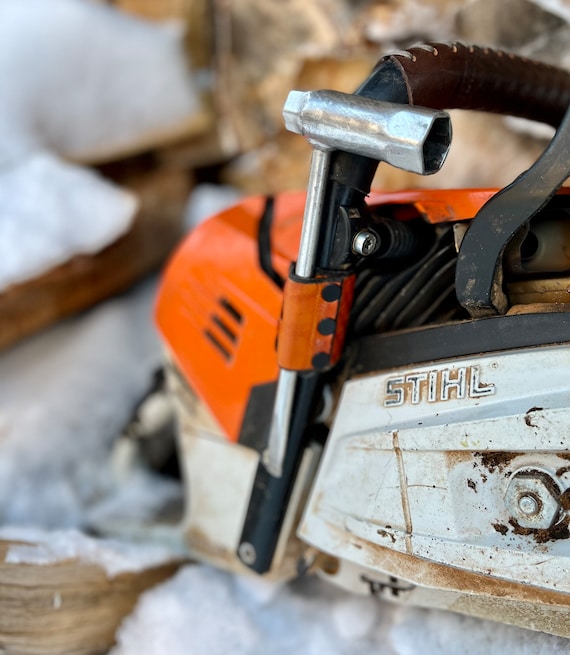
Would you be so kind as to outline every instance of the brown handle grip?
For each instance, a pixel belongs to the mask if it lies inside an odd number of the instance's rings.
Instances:
[[[570,104],[570,73],[544,63],[530,60],[510,53],[484,48],[459,44],[430,43],[384,57],[378,65],[390,60],[400,68],[406,84],[410,103],[437,109],[471,109],[516,116],[539,121],[558,126]]]

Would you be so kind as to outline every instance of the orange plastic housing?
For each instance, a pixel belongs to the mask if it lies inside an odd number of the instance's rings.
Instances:
[[[209,408],[230,440],[238,441],[252,387],[276,381],[278,373],[276,340],[282,303],[282,291],[260,268],[258,260],[258,226],[264,207],[264,198],[257,197],[248,199],[204,222],[186,238],[173,257],[164,274],[156,306],[156,318],[159,329],[177,367],[193,389]],[[423,190],[391,193],[372,193],[368,200],[369,206],[390,205],[402,208],[402,219],[410,208],[432,223],[470,219],[496,190],[461,190],[441,191]],[[283,278],[287,277],[291,261],[296,260],[305,199],[305,193],[281,194],[276,200],[271,234],[273,267]]]
[[[193,389],[210,409],[224,431],[233,442],[238,438],[251,387],[276,380],[278,372],[275,345],[282,298],[282,291],[258,266],[257,228],[264,206],[264,198],[251,198],[201,224],[182,244],[172,259],[164,274],[156,308],[156,319],[162,335],[176,364]],[[304,201],[304,193],[281,197],[276,201],[272,237],[274,243],[273,266],[284,278],[297,252]]]

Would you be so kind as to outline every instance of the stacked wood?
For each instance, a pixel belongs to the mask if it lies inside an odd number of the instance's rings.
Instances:
[[[212,76],[211,90],[204,98],[213,118],[209,128],[197,138],[186,139],[173,149],[174,156],[191,166],[229,161],[222,180],[253,193],[269,193],[305,186],[310,151],[301,138],[284,132],[281,108],[290,89],[330,88],[350,92],[356,88],[382,54],[424,40],[461,40],[510,49],[552,61],[555,49],[560,61],[561,44],[570,32],[563,1],[546,3],[532,0],[394,0],[389,3],[379,0],[366,0],[356,3],[345,0],[289,0],[286,5],[270,0],[195,0],[185,7],[183,0],[156,0],[150,13],[147,0],[113,0],[114,4],[146,17],[187,17],[189,59],[195,71],[207,70]],[[457,168],[458,156],[447,168],[449,182],[381,169],[375,183],[388,189],[416,186],[500,185],[507,182],[525,166],[529,143],[500,120],[474,117],[456,122],[454,153],[473,148],[473,126],[494,136],[486,141],[502,141],[506,152],[520,154],[525,161],[520,167],[493,165],[496,152],[477,147],[478,159],[487,162],[473,181],[471,166]],[[530,143],[532,157],[545,143],[540,138]],[[548,47],[549,37],[554,37],[554,44]]]
[[[179,20],[186,21],[191,9],[192,0],[107,0],[117,8],[123,11],[151,20]]]
[[[135,572],[126,572],[110,577],[101,566],[75,559],[69,559],[47,564],[6,563],[6,556],[14,541],[0,541],[0,651],[8,655],[44,655],[67,654],[88,655],[107,652],[114,642],[116,631],[124,617],[132,611],[141,593],[173,575],[181,564],[169,563]]]
[[[559,63],[569,56],[569,13],[562,0],[547,3],[537,0],[363,0],[357,3],[347,0],[288,0],[287,4],[269,0],[100,0],[145,19],[175,20],[186,27],[190,74],[212,81],[203,90],[204,111],[198,128],[173,144],[159,143],[157,163],[169,169],[170,183],[160,174],[139,179],[138,190],[158,199],[153,210],[143,209],[131,233],[96,257],[79,257],[22,289],[18,287],[0,295],[0,309],[13,325],[0,328],[0,347],[56,318],[68,315],[111,293],[124,288],[163,258],[180,233],[162,207],[175,194],[179,220],[184,195],[190,189],[183,178],[193,169],[215,164],[222,166],[221,180],[250,193],[271,193],[305,187],[311,150],[302,137],[285,132],[281,109],[290,90],[327,88],[350,92],[360,84],[383,53],[427,39],[477,41]],[[422,178],[381,165],[374,184],[380,188],[490,186],[503,186],[527,167],[544,147],[545,139],[516,131],[501,118],[461,113],[454,116],[454,140],[449,160],[440,175]],[[126,267],[106,274],[120,260]],[[46,299],[41,310],[36,302],[39,297]]]
[[[10,178],[11,167],[25,169],[23,162],[45,148],[52,156],[91,166],[115,160],[114,168],[102,167],[101,171],[136,194],[141,208],[128,233],[95,255],[70,257],[67,262],[35,277],[25,279],[25,269],[0,287],[0,348],[125,289],[142,276],[161,265],[183,233],[183,213],[192,185],[192,175],[185,162],[166,161],[154,153],[165,150],[170,142],[190,137],[194,139],[212,128],[211,112],[204,113],[185,63],[185,51],[175,32],[142,25],[116,11],[92,7],[90,3],[62,2],[52,26],[62,24],[61,31],[48,29],[42,37],[48,62],[39,82],[36,74],[25,76],[25,67],[20,71],[27,84],[13,86],[15,111],[8,102],[0,120],[6,135],[15,132],[15,140],[0,153],[3,166],[2,193],[15,203],[3,201],[0,222],[15,220],[20,200],[29,214],[30,224],[40,224],[44,205],[28,202],[26,194],[34,198],[34,183],[54,196],[53,212],[45,211],[45,223],[69,221],[69,230],[80,230],[72,215],[65,212],[72,205],[53,179],[36,172],[37,178],[19,186]],[[153,19],[177,18],[184,24],[193,3],[185,0],[113,3],[101,0],[101,4],[115,5]],[[14,10],[13,21],[16,36],[22,29],[22,48],[14,57],[14,75],[32,51],[27,49],[26,25],[38,20],[33,13]],[[77,240],[66,241],[63,225],[53,244],[60,253]],[[87,190],[84,197],[73,196],[89,214],[91,199]],[[87,82],[82,87],[84,95],[71,93],[83,73]],[[30,261],[29,277],[41,268]],[[76,104],[59,100],[72,95]],[[22,229],[30,229],[22,219]],[[93,210],[93,222],[99,219]],[[20,125],[18,112],[24,116]],[[18,279],[11,287],[4,286]]]
[[[116,241],[95,255],[80,255],[40,276],[13,286],[0,294],[0,348],[5,347],[28,335],[61,319],[83,310],[112,295],[125,290],[144,275],[157,269],[164,261],[183,233],[183,212],[191,186],[191,178],[184,170],[148,167],[143,158],[106,167],[105,172],[125,187],[135,192],[140,200],[140,209],[130,230]]]
[[[560,64],[570,53],[567,43],[570,33],[568,9],[562,0],[545,3],[540,0],[391,0],[363,0],[357,3],[346,0],[290,0],[285,4],[269,0],[194,0],[189,7],[181,0],[155,0],[151,13],[148,0],[112,0],[114,4],[146,17],[187,17],[189,62],[195,71],[208,71],[212,76],[212,85],[204,100],[212,115],[211,127],[196,138],[187,139],[173,149],[174,156],[191,167],[231,160],[224,171],[223,180],[252,193],[269,193],[305,186],[310,150],[300,137],[285,133],[281,112],[289,90],[327,88],[350,92],[366,77],[379,57],[387,51],[404,48],[423,40],[462,40],[512,50]],[[515,133],[511,126],[495,119],[474,116],[456,121],[454,152],[462,152],[473,147],[473,128],[493,134],[477,148],[477,159],[486,162],[473,180],[471,166],[457,168],[458,156],[447,170],[449,183],[436,178],[421,178],[382,169],[375,183],[388,189],[416,186],[500,185],[510,181],[510,171],[520,172],[529,159],[526,154],[530,145],[532,156],[544,146],[544,139],[529,140]],[[484,142],[501,140],[506,152],[521,155],[524,161],[520,167],[509,165],[505,171],[501,155],[494,166],[495,152],[485,148]]]

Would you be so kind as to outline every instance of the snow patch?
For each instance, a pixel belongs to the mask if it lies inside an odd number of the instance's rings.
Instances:
[[[137,209],[136,198],[93,173],[65,162],[59,157],[88,162],[98,161],[137,151],[201,128],[202,110],[198,92],[189,73],[180,29],[140,20],[92,0],[0,0],[0,212],[0,293],[11,286],[42,274],[78,254],[90,254],[102,249],[128,230]]]
[[[369,634],[376,621],[377,608],[369,597],[354,597],[348,594],[346,598],[335,605],[332,616],[335,627],[340,637],[349,640],[362,638]]]
[[[125,655],[133,653],[181,655],[236,655],[268,652],[254,621],[240,604],[228,582],[228,575],[206,567],[190,566],[183,569],[171,580],[155,588],[152,593],[143,594],[134,613],[124,621],[117,635],[117,647],[111,651],[111,655]]]
[[[15,284],[39,275],[66,261],[74,254],[93,254],[105,247],[129,229],[138,206],[136,196],[104,180],[94,172],[63,162],[48,152],[34,154],[11,168],[0,169],[0,292]]]
[[[25,157],[33,150],[49,149],[72,159],[87,161],[132,150],[143,142],[149,145],[169,134],[185,133],[200,109],[199,98],[188,73],[181,36],[171,28],[140,20],[90,0],[1,0],[0,5],[0,87],[3,93],[0,108],[0,165]]]
[[[30,527],[0,527],[0,540],[30,542],[10,545],[3,561],[8,564],[48,565],[69,560],[76,560],[97,565],[104,569],[109,577],[114,577],[122,573],[141,571],[148,568],[162,565],[178,559],[168,547],[156,544],[137,544],[106,539],[94,539],[76,530],[48,531]]]
[[[22,343],[0,356],[0,498],[10,499],[0,504],[0,524],[34,525],[45,528],[78,528],[86,525],[88,511],[94,512],[100,503],[107,503],[115,488],[110,469],[109,456],[111,444],[121,432],[134,406],[144,394],[154,371],[161,362],[161,352],[152,323],[151,312],[156,286],[154,281],[139,286],[126,297],[113,300]],[[152,485],[148,495],[162,493]],[[125,502],[124,513],[131,511]]]

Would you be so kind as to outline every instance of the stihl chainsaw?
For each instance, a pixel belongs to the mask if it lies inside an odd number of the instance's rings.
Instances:
[[[314,148],[307,193],[248,199],[202,224],[184,241],[165,272],[157,306],[157,321],[167,349],[169,386],[177,405],[179,454],[188,497],[183,529],[192,556],[227,569],[285,579],[309,570],[347,589],[419,605],[439,607],[569,636],[570,600],[570,195],[561,187],[570,172],[570,73],[506,53],[456,44],[430,44],[384,57],[354,95],[330,91],[291,92],[283,109],[287,128],[305,137]],[[475,109],[543,121],[558,131],[537,163],[504,189],[369,193],[379,161],[426,176],[440,170],[451,143],[450,108]]]

